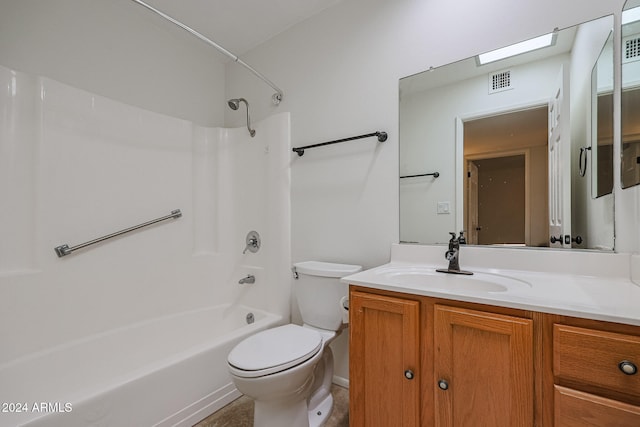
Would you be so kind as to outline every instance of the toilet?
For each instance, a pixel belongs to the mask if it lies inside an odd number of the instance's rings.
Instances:
[[[340,278],[360,271],[362,266],[312,261],[294,263],[294,290],[304,325],[288,324],[259,332],[238,343],[228,355],[228,367],[236,388],[255,402],[254,427],[319,427],[324,425],[332,411],[333,399],[330,390],[333,377],[333,355],[329,345],[344,327],[348,318],[343,306],[348,293],[347,285],[340,282]]]

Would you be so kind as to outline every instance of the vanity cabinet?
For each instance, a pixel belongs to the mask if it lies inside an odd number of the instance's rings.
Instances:
[[[440,426],[444,427],[465,426],[516,427],[534,425],[534,373],[533,320],[528,312],[376,290],[351,286],[350,298],[350,426],[374,427]]]
[[[421,338],[419,325],[420,301],[413,299],[351,291],[350,299],[350,425],[358,427],[416,427],[420,425],[419,415],[420,393],[419,387]]]
[[[484,311],[472,310],[446,305],[436,304],[434,310],[434,367],[436,382],[434,389],[435,426],[449,427],[458,426],[473,426],[512,427],[533,425],[533,393],[534,389],[533,358],[533,323],[531,319],[502,315]]]
[[[640,326],[636,326],[381,290],[352,285],[350,289],[350,425],[362,427],[392,426],[453,427],[465,426],[516,427],[640,427]]]
[[[638,370],[640,366],[640,337],[638,328],[625,327],[630,333],[613,332],[602,328],[610,329],[612,325],[602,322],[590,323],[583,321],[583,325],[577,326],[567,322],[554,322],[552,328],[553,350],[553,391],[554,425],[560,427],[597,426],[640,427],[640,374]]]

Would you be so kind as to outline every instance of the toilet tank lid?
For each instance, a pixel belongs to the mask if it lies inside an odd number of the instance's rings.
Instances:
[[[300,274],[325,277],[337,278],[341,278],[351,274],[353,274],[362,270],[362,266],[356,265],[334,263],[315,261],[304,261],[302,262],[294,263],[295,271]]]

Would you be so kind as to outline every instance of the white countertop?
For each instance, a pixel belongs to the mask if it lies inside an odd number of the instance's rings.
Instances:
[[[445,286],[432,287],[409,280],[399,281],[384,273],[390,270],[403,271],[419,270],[432,272],[437,268],[446,268],[448,263],[444,258],[445,246],[393,245],[390,263],[341,278],[346,283],[377,289],[470,302],[615,322],[640,326],[640,287],[631,280],[634,258],[630,254],[566,251],[465,247],[460,250],[460,269],[473,271],[477,278],[484,277],[526,282],[526,284],[514,286],[502,291],[475,290],[471,285],[460,289],[450,289]],[[443,273],[436,273],[445,276],[456,276]],[[439,281],[455,280],[447,278]]]

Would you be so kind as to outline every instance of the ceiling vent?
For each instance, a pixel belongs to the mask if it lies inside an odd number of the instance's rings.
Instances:
[[[513,89],[513,83],[511,70],[507,70],[494,73],[489,75],[489,82],[488,80],[489,88],[489,94],[500,92],[507,90]]]
[[[623,46],[622,44],[623,52],[623,63],[633,62],[640,60],[640,35],[636,34],[623,39]]]

